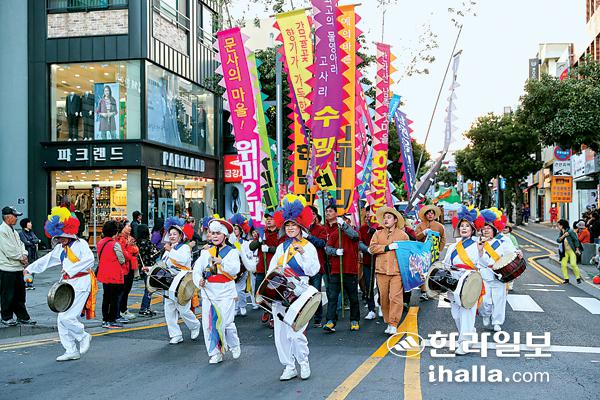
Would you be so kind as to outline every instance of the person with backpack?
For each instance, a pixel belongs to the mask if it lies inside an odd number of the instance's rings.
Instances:
[[[98,260],[97,280],[103,284],[102,313],[102,327],[108,329],[116,329],[124,327],[121,323],[116,321],[120,316],[119,307],[119,298],[124,284],[123,265],[127,262],[120,243],[116,239],[118,229],[118,225],[116,221],[110,220],[105,222],[102,228],[102,232],[103,238],[97,243]]]
[[[560,229],[561,233],[557,240],[559,244],[559,257],[561,260],[561,266],[565,284],[569,283],[569,277],[567,268],[567,264],[570,263],[572,269],[575,275],[578,284],[582,282],[579,269],[577,265],[577,254],[580,254],[581,250],[580,251],[581,245],[576,234],[570,227],[568,221],[562,219],[557,222]]]
[[[139,258],[141,262],[140,276],[145,281],[150,267],[153,267],[160,252],[150,239],[148,226],[144,224],[139,224],[137,228],[137,244],[139,251]],[[156,315],[156,313],[150,309],[151,303],[151,296],[147,288],[145,288],[141,303],[140,309],[138,313],[141,316],[148,316],[148,317]]]

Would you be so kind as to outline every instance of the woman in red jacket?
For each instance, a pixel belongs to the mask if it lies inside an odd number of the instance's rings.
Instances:
[[[129,221],[125,220],[119,224],[119,234],[117,235],[117,239],[122,249],[126,261],[122,268],[124,277],[123,289],[119,298],[119,304],[120,318],[116,321],[122,323],[127,323],[136,318],[135,314],[128,311],[128,297],[132,287],[135,274],[135,272],[138,268],[138,264],[137,257],[139,253],[139,250],[135,243],[135,239],[131,234],[131,227]]]
[[[97,278],[103,285],[102,314],[103,323],[102,327],[109,329],[121,328],[122,325],[116,321],[119,317],[119,296],[122,291],[124,280],[122,266],[126,261],[121,246],[115,239],[118,231],[118,224],[114,221],[107,221],[103,226],[102,231],[103,239],[97,244],[98,258],[98,265]]]

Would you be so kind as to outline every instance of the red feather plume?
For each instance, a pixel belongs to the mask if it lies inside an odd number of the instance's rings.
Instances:
[[[456,229],[458,225],[459,220],[457,216],[455,214],[452,218],[452,225],[453,229]]]
[[[476,230],[480,230],[484,227],[485,223],[485,219],[480,215],[475,219],[474,224]]]
[[[187,239],[187,240],[191,240],[193,237],[194,233],[194,229],[192,225],[190,224],[185,224],[182,229]]]
[[[311,224],[313,220],[313,214],[312,210],[308,207],[305,207],[301,213],[297,218],[296,220],[298,224],[307,229]]]
[[[283,212],[281,211],[277,211],[273,214],[273,218],[275,225],[279,228],[281,228],[282,227],[284,223]]]
[[[77,218],[72,216],[72,217],[68,218],[64,223],[63,232],[66,234],[71,234],[76,235],[78,232],[80,224],[80,222]]]

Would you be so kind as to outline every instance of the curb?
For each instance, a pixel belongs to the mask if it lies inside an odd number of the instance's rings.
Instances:
[[[545,244],[551,245],[554,246],[558,245],[557,243],[550,239],[542,235],[536,233],[522,226],[515,226],[514,228],[517,230],[524,232],[532,236],[545,242]]]

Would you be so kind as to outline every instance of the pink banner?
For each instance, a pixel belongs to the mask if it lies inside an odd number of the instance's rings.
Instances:
[[[387,174],[388,150],[389,110],[390,94],[391,54],[389,45],[381,43],[377,43],[377,65],[375,111],[376,111],[374,132],[373,137],[373,153],[371,183],[371,187],[372,211],[374,212],[380,207],[386,205],[392,205],[391,194],[388,189]]]
[[[335,179],[331,172],[336,170],[335,153],[337,149],[337,139],[341,131],[341,127],[347,123],[343,117],[344,109],[344,80],[341,60],[340,39],[338,35],[338,21],[339,11],[337,7],[337,0],[311,0],[314,14],[315,37],[316,41],[315,50],[314,77],[311,81],[313,88],[313,101],[311,107],[311,122],[313,154],[316,181],[322,189],[335,189]]]
[[[217,41],[220,65],[216,72],[223,75],[222,85],[226,90],[225,97],[227,101],[226,107],[231,113],[230,122],[233,128],[238,159],[250,215],[256,225],[262,225],[263,216],[262,199],[260,180],[260,151],[261,147],[256,120],[256,106],[248,60],[243,38],[239,27],[217,32]]]

